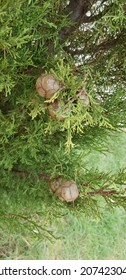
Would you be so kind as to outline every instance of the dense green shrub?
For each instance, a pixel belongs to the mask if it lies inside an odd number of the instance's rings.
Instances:
[[[27,1],[21,0],[0,0],[0,22],[1,26],[0,33],[0,92],[0,120],[1,124],[0,133],[0,166],[2,187],[7,188],[14,184],[16,174],[21,175],[20,171],[24,171],[26,178],[29,174],[41,181],[41,172],[53,177],[60,176],[76,180],[80,187],[81,197],[78,205],[83,208],[83,202],[86,197],[93,198],[87,193],[101,189],[100,194],[105,196],[104,189],[109,195],[107,201],[111,203],[115,201],[119,204],[124,205],[124,188],[120,188],[126,180],[125,170],[115,175],[107,175],[94,171],[89,172],[83,164],[84,158],[92,147],[97,150],[104,151],[107,138],[111,130],[118,129],[126,126],[125,68],[126,62],[126,43],[124,39],[126,34],[126,8],[123,0],[85,1],[70,1],[50,0],[46,1],[40,0],[31,0]],[[59,93],[59,98],[63,97],[68,105],[68,115],[64,121],[55,121],[49,115],[46,102],[36,91],[35,86],[36,80],[41,73],[51,73],[64,83],[64,88]],[[71,104],[69,100],[76,97],[77,92],[82,89],[82,82],[85,82],[86,89],[90,102],[90,106],[82,106],[79,102]],[[19,176],[19,187],[23,176]],[[86,187],[82,188],[83,182]]]

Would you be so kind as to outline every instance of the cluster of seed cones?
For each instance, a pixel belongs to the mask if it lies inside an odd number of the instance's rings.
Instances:
[[[54,95],[54,94],[63,89],[64,89],[64,84],[57,79],[54,75],[50,74],[43,74],[37,79],[36,84],[36,90],[39,94],[39,95],[43,97],[47,100],[50,100]],[[51,117],[56,120],[64,120],[67,115],[68,111],[68,107],[65,103],[63,99],[64,98],[58,98],[48,104],[48,110]],[[89,99],[84,88],[77,93],[77,97],[84,105],[85,106],[89,105]],[[70,101],[70,102],[74,102],[76,98],[71,100]]]

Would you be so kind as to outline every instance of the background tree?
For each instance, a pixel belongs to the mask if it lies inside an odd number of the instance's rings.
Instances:
[[[40,0],[19,0],[15,2],[11,0],[1,0],[1,7],[0,20],[1,24],[0,39],[1,66],[0,87],[1,93],[0,97],[1,105],[0,117],[2,122],[0,131],[1,137],[1,160],[0,164],[1,170],[1,180],[2,188],[13,188],[17,185],[22,189],[22,179],[26,189],[30,189],[32,183],[39,184],[39,190],[43,193],[48,193],[48,184],[42,191],[43,179],[54,178],[60,176],[65,179],[72,179],[78,183],[80,196],[76,204],[77,208],[87,210],[89,205],[96,208],[97,200],[93,198],[97,193],[104,197],[108,203],[125,206],[125,191],[126,171],[122,170],[116,175],[101,173],[96,170],[88,171],[84,158],[90,151],[91,147],[99,151],[104,151],[108,135],[112,136],[110,132],[126,126],[126,104],[125,89],[126,77],[125,73],[126,57],[125,53],[126,47],[125,37],[126,33],[126,12],[125,1],[121,0],[80,0],[60,1],[50,0],[46,1]],[[35,88],[36,80],[43,73],[51,73],[64,85],[63,89],[54,97],[64,101],[62,109],[66,114],[64,121],[52,119],[48,110],[49,103],[37,93]],[[85,90],[90,104],[83,105],[77,97],[81,90]],[[53,197],[47,195],[48,204]]]

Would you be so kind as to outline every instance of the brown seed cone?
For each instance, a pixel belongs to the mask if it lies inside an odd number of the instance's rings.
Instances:
[[[74,181],[70,180],[64,180],[60,178],[52,180],[50,182],[50,187],[52,190],[59,198],[60,199],[67,202],[74,202],[77,198],[79,195],[78,189],[76,183]]]
[[[61,100],[56,100],[48,106],[49,113],[51,117],[55,120],[64,120],[66,116],[66,111],[65,108],[63,112],[62,105],[64,105],[64,102]]]
[[[41,76],[37,79],[36,84],[36,90],[39,94],[40,96],[45,97],[46,93],[42,86],[42,76]]]
[[[81,102],[84,106],[88,106],[90,103],[90,101],[87,95],[85,94],[80,96],[79,97],[79,98]]]
[[[36,84],[36,90],[41,96],[46,98],[47,99],[53,98],[52,97],[59,89],[63,87],[63,85],[61,85],[59,81],[54,76],[50,74],[43,74],[37,79]]]

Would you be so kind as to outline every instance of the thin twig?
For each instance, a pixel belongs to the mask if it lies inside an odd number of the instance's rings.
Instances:
[[[4,60],[6,57],[7,52],[6,48],[3,48],[3,52]]]

